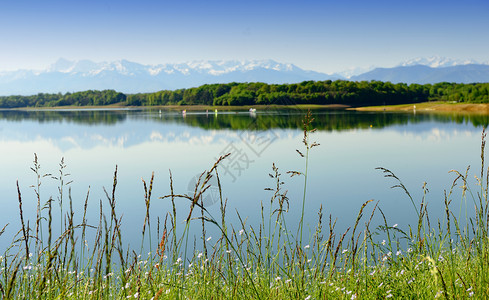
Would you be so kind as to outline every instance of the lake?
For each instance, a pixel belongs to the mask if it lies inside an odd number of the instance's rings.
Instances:
[[[172,173],[175,193],[191,194],[198,175],[212,167],[219,156],[231,153],[219,167],[223,198],[228,199],[227,216],[237,231],[240,227],[235,212],[246,218],[247,226],[260,223],[261,201],[267,216],[271,193],[264,188],[276,186],[270,175],[273,162],[279,168],[290,203],[287,220],[296,225],[300,216],[304,183],[303,178],[286,174],[290,170],[304,171],[305,161],[295,150],[304,150],[302,122],[305,111],[297,109],[282,110],[272,109],[251,113],[247,111],[189,112],[149,110],[115,109],[111,110],[70,110],[0,111],[0,202],[2,206],[0,226],[11,223],[0,238],[0,251],[9,245],[20,227],[18,195],[16,185],[18,180],[23,201],[24,221],[32,229],[35,225],[37,199],[35,194],[36,174],[31,170],[36,153],[41,174],[52,174],[41,178],[40,198],[42,206],[52,197],[55,210],[54,231],[59,230],[59,202],[58,181],[60,161],[64,158],[65,183],[73,181],[63,189],[63,211],[68,212],[70,187],[76,224],[80,222],[88,189],[88,224],[98,226],[100,201],[107,216],[110,212],[104,189],[111,195],[114,172],[117,165],[116,211],[122,218],[124,239],[133,249],[139,249],[145,212],[143,179],[148,183],[154,170],[154,181],[151,202],[151,226],[155,236],[158,219],[161,224],[171,208],[170,200],[158,198],[170,193],[170,169]],[[309,137],[321,145],[310,150],[306,199],[306,237],[317,223],[317,211],[322,204],[324,215],[338,219],[337,227],[340,231],[353,224],[361,205],[370,198],[379,203],[390,225],[396,224],[405,229],[416,221],[416,214],[406,194],[399,189],[390,189],[396,182],[374,168],[382,166],[393,171],[408,188],[417,204],[423,196],[423,184],[427,181],[429,210],[433,219],[444,216],[443,194],[456,177],[450,170],[454,169],[464,172],[469,164],[471,177],[480,173],[480,152],[482,128],[489,123],[488,116],[464,116],[412,113],[376,113],[317,109],[313,111],[315,132]],[[204,204],[211,214],[220,218],[217,185],[215,179],[204,197]],[[189,204],[188,200],[178,199],[177,206],[180,225],[187,216]],[[199,221],[193,221],[195,240],[199,240]],[[456,198],[452,207],[456,212],[460,205],[460,198]],[[373,222],[381,225],[382,219],[376,215]],[[367,218],[375,203],[371,203],[367,208]],[[218,234],[209,226],[209,235]]]

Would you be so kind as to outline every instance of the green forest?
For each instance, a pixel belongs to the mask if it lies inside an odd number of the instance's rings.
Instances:
[[[128,106],[185,105],[204,105],[225,106],[258,105],[333,104],[340,104],[354,106],[389,105],[415,103],[430,101],[443,101],[473,103],[489,103],[489,83],[462,84],[445,82],[434,84],[410,84],[375,81],[363,81],[359,82],[338,80],[334,81],[305,81],[300,83],[288,84],[245,83],[208,84],[193,88],[173,90],[165,90],[152,93],[126,94],[111,90],[105,90],[101,91],[91,90],[80,92],[51,94],[41,93],[29,96],[0,96],[0,108],[43,107],[68,106],[95,106],[116,104]]]

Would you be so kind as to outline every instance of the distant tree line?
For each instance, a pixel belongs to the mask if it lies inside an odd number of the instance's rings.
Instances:
[[[72,106],[93,106],[117,104],[131,106],[180,105],[210,105],[223,106],[232,105],[313,104],[342,104],[354,106],[404,104],[438,100],[473,103],[489,103],[489,83],[460,84],[444,82],[435,84],[411,84],[383,82],[379,81],[363,81],[359,82],[338,80],[334,81],[307,81],[291,84],[239,83],[215,84],[208,84],[193,88],[173,90],[167,90],[151,93],[125,94],[110,90],[96,91],[92,90],[73,93],[59,94],[48,94],[42,93],[30,96],[6,96],[0,97],[0,108]]]

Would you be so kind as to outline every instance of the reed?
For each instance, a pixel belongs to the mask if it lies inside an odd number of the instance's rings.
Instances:
[[[486,133],[482,132],[481,171],[473,184],[468,169],[464,172],[451,171],[455,178],[441,198],[445,210],[443,219],[430,219],[426,183],[420,200],[415,199],[395,173],[385,168],[378,169],[401,190],[411,204],[418,223],[402,228],[392,224],[379,203],[369,199],[359,207],[357,216],[343,232],[338,230],[335,216],[325,214],[323,206],[318,207],[316,224],[308,236],[304,231],[308,166],[313,159],[309,150],[319,144],[310,141],[312,116],[309,112],[304,121],[304,151],[296,151],[305,159],[304,170],[287,172],[291,175],[304,176],[302,199],[290,199],[279,167],[272,163],[270,177],[270,200],[261,203],[261,222],[251,223],[237,212],[227,212],[227,199],[223,199],[221,181],[219,177],[220,164],[229,154],[221,156],[208,170],[202,172],[192,195],[175,193],[173,186],[173,177],[170,170],[170,194],[158,198],[172,202],[169,212],[152,212],[151,196],[155,183],[153,173],[148,185],[143,179],[145,217],[142,221],[141,246],[137,252],[123,244],[122,215],[118,210],[116,195],[118,170],[116,165],[111,192],[105,191],[106,200],[98,202],[98,226],[90,225],[87,219],[90,194],[90,187],[86,195],[80,221],[74,211],[72,195],[67,178],[67,167],[62,159],[55,182],[58,187],[60,234],[53,231],[53,195],[45,199],[41,189],[41,168],[36,154],[34,160],[36,213],[35,228],[31,228],[23,210],[23,195],[17,183],[21,229],[15,232],[11,244],[1,256],[0,295],[2,299],[171,299],[180,298],[203,299],[381,299],[391,298],[428,299],[438,298],[461,299],[472,297],[483,299],[489,298],[489,247],[488,230],[489,222],[488,179],[489,173],[484,164]],[[211,178],[216,178],[219,195],[219,216],[215,217],[204,205],[203,198],[211,187]],[[300,217],[296,219],[290,215],[289,206],[290,201],[301,201]],[[190,236],[190,225],[200,227],[202,237]],[[0,232],[0,238],[5,239],[12,226],[5,224]],[[188,210],[178,211],[177,201],[188,201]],[[150,221],[157,218],[156,239]],[[182,229],[177,221],[179,216],[186,216]],[[218,236],[209,237],[211,231],[218,231]],[[47,241],[42,240],[47,230]]]

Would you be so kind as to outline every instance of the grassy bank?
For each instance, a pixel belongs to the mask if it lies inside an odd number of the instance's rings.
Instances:
[[[181,194],[173,189],[173,179],[170,174],[170,193],[166,195],[152,195],[154,177],[142,182],[146,194],[141,202],[147,212],[141,223],[142,231],[141,242],[148,241],[153,249],[128,249],[123,245],[124,233],[121,229],[121,214],[117,205],[117,167],[114,173],[113,185],[100,205],[100,216],[97,224],[89,224],[86,219],[88,191],[80,222],[75,221],[67,167],[62,160],[59,170],[52,175],[57,182],[59,194],[46,198],[42,191],[45,175],[36,156],[32,168],[38,179],[33,186],[37,199],[37,211],[35,220],[25,220],[23,197],[18,186],[20,228],[3,227],[0,232],[0,239],[7,239],[6,231],[17,233],[9,248],[1,256],[0,296],[4,299],[275,299],[377,299],[394,298],[427,299],[439,298],[460,299],[472,297],[483,299],[489,297],[489,254],[488,223],[489,217],[488,174],[485,164],[485,132],[482,136],[481,153],[481,168],[475,180],[469,171],[453,172],[454,180],[439,201],[445,203],[446,219],[430,220],[427,199],[413,199],[400,180],[389,170],[379,169],[400,191],[399,196],[411,202],[418,222],[406,228],[391,224],[381,205],[370,200],[356,208],[358,214],[346,231],[340,233],[336,228],[335,216],[328,216],[324,207],[317,207],[317,220],[303,220],[307,203],[308,165],[314,163],[314,150],[319,146],[314,139],[314,131],[311,127],[312,117],[309,113],[304,120],[302,148],[295,154],[303,163],[303,170],[283,172],[281,167],[271,163],[269,188],[270,200],[261,204],[261,223],[248,225],[245,216],[227,210],[227,200],[222,198],[219,176],[221,164],[229,155],[222,156],[199,177],[193,195]],[[212,215],[202,203],[214,177],[219,189],[220,215]],[[282,180],[283,176],[293,176],[302,183],[303,199],[289,199]],[[172,203],[172,211],[159,213],[151,211],[151,204],[156,197]],[[289,201],[302,201],[302,209],[297,220],[287,218]],[[194,237],[190,235],[190,224],[200,225],[199,247],[193,247]],[[186,211],[176,211],[176,201],[186,201],[189,205]],[[374,215],[384,220],[381,226],[371,226]],[[229,223],[229,214],[237,214],[238,223]],[[60,209],[61,220],[52,218],[54,209]],[[61,228],[61,234],[52,230],[55,221]],[[158,223],[151,222],[150,214],[158,214]],[[207,234],[211,230],[216,230],[221,234],[212,237]],[[92,239],[87,234],[88,229],[96,232]],[[313,228],[312,233],[303,229],[307,224]],[[462,207],[463,215],[453,212]]]
[[[390,111],[413,112],[413,111],[420,112],[434,112],[449,113],[472,114],[478,114],[489,115],[489,104],[463,103],[437,102],[424,102],[422,103],[397,105],[377,106],[360,107],[354,108],[349,108],[349,109],[361,111]]]

